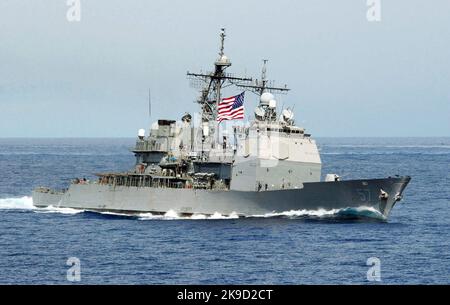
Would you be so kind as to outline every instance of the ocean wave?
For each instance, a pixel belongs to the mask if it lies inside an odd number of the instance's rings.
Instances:
[[[362,207],[344,208],[339,210],[336,215],[336,216],[346,218],[366,218],[382,220],[386,220],[386,217],[379,211],[371,207],[366,207]]]
[[[248,217],[263,218],[276,218],[274,217],[283,218],[297,219],[302,218],[349,218],[371,218],[383,220],[385,219],[385,216],[377,210],[371,207],[362,206],[360,207],[351,207],[339,209],[332,209],[328,210],[324,209],[310,210],[292,210],[283,212],[275,213],[266,213],[268,214],[250,216]]]

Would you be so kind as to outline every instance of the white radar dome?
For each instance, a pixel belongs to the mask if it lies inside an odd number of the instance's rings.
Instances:
[[[282,114],[286,121],[289,121],[294,119],[294,114],[292,110],[288,109],[284,109],[282,112]]]
[[[222,55],[219,59],[218,61],[221,65],[222,64],[228,65],[230,62],[230,61],[226,55]]]
[[[145,137],[145,129],[139,129],[138,132],[138,137]]]
[[[276,108],[277,104],[276,100],[272,99],[269,101],[269,108]]]
[[[274,99],[274,98],[273,94],[269,93],[270,92],[266,92],[262,94],[260,98],[260,101],[262,105],[269,105],[269,102]]]
[[[265,112],[264,108],[260,107],[262,106],[257,106],[259,107],[256,107],[254,113],[255,111],[255,117],[259,120],[263,120],[264,116],[265,116]]]

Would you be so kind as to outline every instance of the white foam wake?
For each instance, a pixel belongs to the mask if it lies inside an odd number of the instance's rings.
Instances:
[[[32,198],[28,196],[23,196],[25,197],[15,198],[10,198],[0,199],[0,209],[12,209],[29,210],[34,209]]]
[[[376,208],[361,206],[352,208],[332,209],[328,210],[324,209],[312,210],[293,210],[276,213],[269,213],[257,215],[249,215],[242,218],[286,218],[290,219],[303,218],[321,218],[325,219],[330,218],[344,219],[353,218],[363,218],[386,219]],[[138,215],[138,220],[206,220],[229,219],[235,219],[239,218],[238,214],[234,212],[229,215],[225,216],[218,212],[211,215],[198,214],[194,214],[190,216],[184,216],[180,215],[173,210],[170,210],[162,215],[157,215],[150,213],[142,213]]]
[[[85,212],[85,210],[69,208],[57,207],[50,205],[50,206],[43,208],[37,208],[36,207],[35,212],[40,213],[56,213],[70,215],[78,214],[84,212]]]
[[[142,213],[138,215],[138,220],[152,220],[156,219],[161,220],[203,220],[232,219],[236,219],[240,217],[234,212],[229,215],[225,216],[220,213],[216,212],[212,215],[196,214],[189,216],[181,216],[175,210],[170,210],[163,215],[155,215],[151,213]]]
[[[316,218],[335,218],[362,217],[380,219],[386,219],[378,210],[371,207],[360,206],[360,207],[324,210],[326,209],[310,210],[293,210],[277,213],[271,213],[256,215],[246,216],[246,218],[274,218],[278,217],[293,218],[305,218],[309,217]],[[7,198],[0,199],[0,210],[4,209],[31,210],[37,213],[56,213],[68,215],[73,215],[85,212],[86,210],[59,207],[55,206],[50,206],[43,208],[38,208],[34,206],[31,196],[23,196],[25,197]],[[158,215],[150,213],[142,213],[137,215],[138,220],[208,220],[231,219],[236,219],[240,217],[235,212],[225,216],[218,212],[211,215],[199,214],[194,214],[190,216],[185,216],[178,214],[175,210],[170,210],[162,215]],[[97,212],[104,215],[127,216],[137,217],[135,215],[125,214],[118,212]]]
[[[50,206],[43,208],[38,208],[33,205],[32,197],[28,196],[13,198],[6,198],[0,199],[0,209],[15,210],[32,210],[38,213],[52,213],[71,214],[75,214],[83,212],[83,210],[79,210],[70,208],[64,208],[60,207]]]
[[[332,209],[328,210],[324,209],[312,210],[293,210],[277,213],[266,213],[268,214],[250,216],[250,217],[261,218],[283,217],[290,218],[300,218],[304,217],[321,218],[364,218],[385,219],[385,216],[373,207],[361,206],[359,207],[351,207],[339,209]]]
[[[337,209],[326,210],[324,209],[320,209],[316,210],[292,210],[283,212],[275,213],[270,213],[259,215],[255,215],[250,217],[262,218],[261,217],[265,218],[278,217],[284,217],[282,216],[288,217],[295,218],[293,217],[311,216],[318,217],[331,216],[336,214],[341,210]]]

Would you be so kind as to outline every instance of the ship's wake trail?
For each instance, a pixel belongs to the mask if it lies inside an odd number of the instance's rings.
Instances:
[[[10,209],[29,210],[33,210],[34,208],[32,198],[28,196],[23,196],[25,197],[15,198],[6,198],[0,199],[0,210],[3,209]]]
[[[223,215],[217,212],[212,215],[196,214],[188,216],[181,215],[170,209],[167,213],[160,215],[149,213],[143,213],[133,216],[140,220],[205,220],[238,219],[255,219],[262,218],[266,219],[275,218],[293,219],[342,220],[362,220],[366,219],[375,220],[387,220],[380,212],[373,208],[369,207],[358,207],[356,208],[349,208],[329,210],[322,209],[316,210],[295,210],[278,213],[271,213],[260,215],[240,216],[235,213],[231,213],[230,215]],[[127,216],[126,214],[114,213],[102,213],[100,214]]]
[[[138,219],[141,220],[178,220],[207,220],[230,219],[237,219],[240,217],[235,213],[228,215],[223,215],[217,212],[212,215],[195,214],[188,216],[179,215],[174,210],[170,210],[163,215],[155,215],[151,213],[143,213],[138,215]]]
[[[205,220],[236,219],[241,218],[250,219],[263,218],[267,219],[272,218],[297,219],[330,220],[351,220],[356,219],[387,220],[379,211],[371,207],[359,207],[327,210],[323,209],[313,210],[294,210],[277,213],[270,213],[259,215],[255,215],[240,217],[235,213],[228,215],[223,215],[218,212],[211,215],[195,214],[187,216],[179,214],[173,210],[170,210],[164,214],[141,213],[137,214],[125,214],[118,212],[93,212],[93,211],[59,207],[51,206],[44,208],[38,208],[33,205],[32,197],[25,196],[24,197],[0,199],[0,210],[31,210],[37,213],[56,213],[68,215],[73,215],[86,212],[112,217],[128,217],[140,220]]]
[[[36,208],[34,211],[34,212],[39,213],[54,213],[72,215],[77,214],[85,212],[85,210],[78,209],[66,208],[51,206],[47,206],[49,207],[41,208]]]
[[[49,206],[45,208],[38,208],[33,205],[32,197],[28,196],[13,198],[6,198],[0,199],[0,210],[31,210],[38,213],[49,213],[72,214],[76,214],[84,212],[84,210],[80,210],[69,208],[65,208],[59,207]]]

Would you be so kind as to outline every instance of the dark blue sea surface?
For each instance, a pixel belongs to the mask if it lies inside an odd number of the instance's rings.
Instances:
[[[300,217],[279,217],[195,220],[172,217],[135,217],[75,211],[70,209],[36,209],[32,207],[31,190],[36,186],[66,187],[69,180],[75,177],[93,178],[95,172],[128,170],[134,163],[133,154],[128,151],[134,143],[134,139],[0,139],[0,284],[71,284],[66,277],[68,257],[77,257],[81,263],[81,283],[86,284],[357,284],[373,283],[367,280],[367,260],[373,256],[381,261],[381,284],[450,283],[450,138],[319,138],[324,173],[339,173],[344,179],[385,177],[398,174],[413,176],[404,194],[404,200],[394,208],[388,221],[339,218],[312,211]]]

